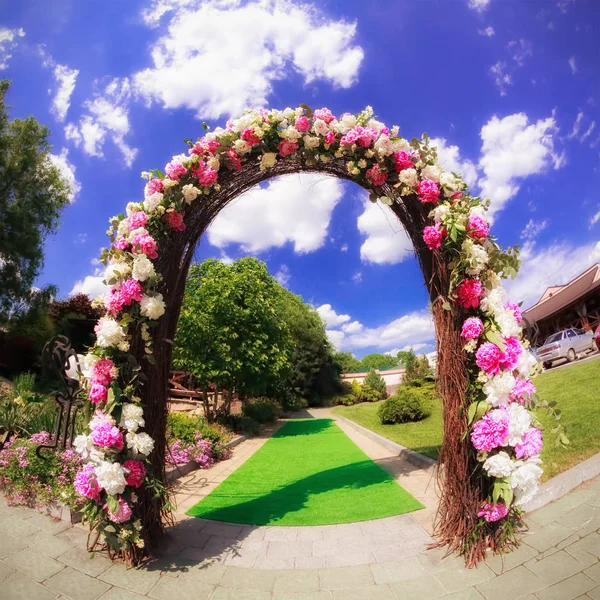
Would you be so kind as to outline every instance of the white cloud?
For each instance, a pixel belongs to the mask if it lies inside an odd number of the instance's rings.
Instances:
[[[81,190],[81,185],[76,178],[75,171],[76,173],[76,168],[68,159],[68,149],[63,148],[60,155],[57,155],[50,153],[48,157],[50,161],[59,171],[62,177],[66,180],[70,187],[70,191],[69,198],[71,202],[74,202]]]
[[[590,222],[590,228],[594,226],[599,220],[600,222],[600,210],[597,212],[591,217]]]
[[[88,234],[86,233],[78,233],[75,239],[75,243],[78,244],[85,244],[87,241]],[[100,264],[99,260],[97,264]],[[98,259],[93,259],[96,260]]]
[[[364,329],[364,326],[358,321],[352,321],[352,322],[344,324],[341,328],[343,332],[347,333],[348,334],[353,334],[358,333]]]
[[[379,264],[396,264],[413,254],[412,244],[399,220],[389,207],[376,203],[372,203],[367,198],[364,202],[364,212],[358,217],[357,224],[359,230],[362,234],[367,236],[360,249],[361,259],[365,262]]]
[[[79,70],[71,69],[65,65],[58,64],[51,56],[47,54],[42,46],[39,50],[40,54],[44,60],[43,67],[51,68],[57,84],[50,111],[55,117],[58,122],[64,121],[70,105],[70,99],[75,87]],[[49,94],[53,91],[49,89]]]
[[[341,346],[342,346],[345,335],[342,331],[332,330],[325,330],[329,340],[334,348],[341,351]]]
[[[22,28],[16,29],[0,28],[0,70],[8,69],[8,63],[12,56],[12,52],[18,44],[18,38],[25,36],[25,32]]]
[[[437,148],[438,162],[445,170],[461,174],[463,179],[470,187],[474,186],[477,180],[477,167],[471,160],[465,159],[461,159],[459,147],[455,145],[448,145],[446,139],[442,138],[431,138],[431,144]]]
[[[343,244],[340,249],[341,252],[346,253],[348,250],[348,246],[347,244]]]
[[[568,62],[570,68],[573,75],[576,74],[578,69],[577,70],[576,60],[574,56],[571,56]]]
[[[569,139],[578,138],[585,116],[583,112],[579,111],[578,113],[572,129],[568,136]]]
[[[337,314],[332,308],[331,304],[323,304],[316,309],[319,314],[323,320],[326,327],[331,328],[339,327],[341,325],[351,320],[350,315],[342,314]]]
[[[243,252],[258,253],[273,247],[281,247],[289,242],[293,243],[295,252],[300,253],[312,252],[323,246],[327,238],[327,233],[333,209],[343,195],[343,184],[335,178],[309,173],[302,173],[283,176],[269,181],[265,187],[257,187],[246,192],[221,211],[208,229],[209,243],[221,249],[232,243],[241,244]]]
[[[227,265],[231,265],[234,261],[234,259],[229,256],[223,251],[221,251],[219,260],[224,264]]]
[[[517,40],[513,40],[509,42],[508,47],[512,54],[512,57],[519,67],[522,67],[528,57],[532,56],[533,52],[533,47],[531,42],[527,40],[522,39]]]
[[[357,271],[351,278],[354,283],[358,284],[362,282],[362,273],[361,271]]]
[[[488,8],[490,1],[491,0],[468,0],[468,6],[469,8],[478,12],[483,12]]]
[[[596,121],[592,121],[591,123],[586,130],[582,135],[580,139],[581,142],[583,142],[591,135],[594,130],[596,126]]]
[[[76,281],[76,282],[71,290],[69,295],[75,295],[81,293],[87,294],[92,300],[97,299],[104,296],[108,290],[108,288],[103,282],[104,275],[90,275],[81,280]]]
[[[478,33],[483,36],[492,37],[495,35],[495,31],[493,27],[489,26],[484,29],[478,29]]]
[[[521,233],[521,239],[526,240],[534,240],[543,230],[547,228],[549,221],[547,220],[535,221],[534,219],[530,219]]]
[[[275,278],[281,286],[287,287],[291,276],[288,266],[283,263],[280,267],[279,271],[275,274]]]
[[[347,88],[356,83],[364,52],[355,42],[357,23],[329,20],[315,8],[287,0],[258,0],[244,3],[240,0],[172,1],[159,0],[143,14],[147,23],[154,25],[167,14],[169,22],[160,24],[163,34],[151,48],[153,67],[141,71],[133,77],[137,92],[149,102],[157,101],[167,109],[185,107],[194,111],[199,118],[212,119],[239,113],[245,107],[265,106],[273,90],[273,84],[291,72],[299,74],[307,85],[321,79],[338,87]]]
[[[539,120],[530,124],[526,113],[517,113],[500,119],[495,115],[481,129],[482,149],[479,165],[483,172],[483,177],[479,182],[482,195],[491,199],[491,213],[497,212],[519,191],[520,185],[519,180],[530,175],[541,173],[551,165],[556,169],[561,167],[565,161],[565,155],[558,156],[554,149],[554,135],[556,131],[556,125],[554,117]]]
[[[495,84],[499,91],[501,96],[507,96],[507,86],[512,85],[513,83],[512,76],[506,72],[507,67],[506,63],[502,61],[498,61],[498,62],[491,66],[489,72],[493,79]]]
[[[97,157],[103,157],[105,143],[108,137],[119,149],[127,166],[131,166],[137,154],[137,149],[131,148],[125,141],[125,136],[130,132],[129,113],[128,106],[131,95],[130,81],[126,78],[121,79],[115,78],[106,85],[102,91],[97,90],[91,100],[87,100],[83,105],[89,114],[83,115],[78,124],[70,123],[65,127],[65,136],[74,142],[77,147],[81,147],[86,154]]]

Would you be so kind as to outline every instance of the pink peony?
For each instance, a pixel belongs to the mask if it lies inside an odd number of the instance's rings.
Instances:
[[[437,203],[440,193],[438,184],[431,180],[425,179],[419,183],[418,188],[418,195],[420,200],[424,203]]]
[[[132,510],[128,503],[120,497],[119,500],[119,508],[117,513],[111,513],[106,504],[103,509],[107,512],[109,520],[115,523],[123,523],[129,521],[132,515]]]
[[[517,338],[513,336],[503,338],[505,345],[504,355],[501,364],[502,368],[506,370],[512,370],[516,367],[519,358],[522,352],[522,348],[521,344]]]
[[[491,504],[493,503],[485,503],[482,507],[478,514],[478,517],[483,517],[488,522],[494,522],[499,520],[505,517],[508,513],[508,507],[503,503]]]
[[[335,136],[333,132],[329,131],[325,136],[325,140],[324,138],[325,143],[329,145],[335,142]]]
[[[504,354],[497,345],[491,342],[486,342],[481,345],[476,354],[476,362],[479,367],[489,375],[495,375],[500,373],[503,357],[504,359]]]
[[[358,138],[358,132],[355,130],[350,130],[341,138],[340,143],[341,145],[354,144],[357,142]]]
[[[151,259],[155,259],[158,258],[157,248],[157,244],[155,240],[148,234],[139,235],[139,234],[133,237],[132,244],[134,247],[138,246],[140,251]]]
[[[185,210],[180,213],[176,212],[170,212],[166,213],[165,218],[168,225],[173,231],[178,232],[187,229],[183,221],[183,218],[185,214]]]
[[[127,485],[137,488],[141,487],[144,482],[146,474],[146,470],[142,461],[136,460],[128,460],[123,463],[123,468],[127,471],[126,480]]]
[[[400,172],[403,170],[415,167],[410,154],[406,151],[402,151],[393,155],[396,163],[396,172]]]
[[[382,172],[377,164],[376,164],[366,171],[366,177],[372,184],[376,186],[380,186],[384,184],[388,177],[387,173]]]
[[[261,140],[261,138],[257,136],[253,129],[246,128],[240,137],[245,141],[251,146],[259,144]]]
[[[130,230],[134,230],[136,229],[145,227],[148,221],[148,215],[143,211],[137,211],[132,214],[127,220]]]
[[[536,393],[536,389],[534,383],[529,379],[525,380],[517,380],[511,391],[510,396],[510,402],[518,402],[522,405],[524,405],[531,395]]]
[[[242,162],[240,157],[232,147],[226,153],[226,155],[230,164],[230,169],[232,166],[234,170],[239,171],[241,168],[241,164]]]
[[[187,170],[181,163],[177,162],[169,162],[165,168],[167,176],[172,180],[175,181],[179,180],[182,176],[186,174]]]
[[[478,215],[473,215],[469,217],[468,228],[468,234],[477,239],[484,240],[487,238],[489,230],[489,225],[485,219]]]
[[[163,183],[161,179],[152,179],[146,184],[145,189],[145,196],[148,197],[157,192],[162,193],[164,188]]]
[[[100,447],[109,448],[119,450],[123,450],[123,436],[120,430],[110,422],[108,420],[104,420],[96,425],[90,434],[90,438],[94,444]]]
[[[457,297],[456,304],[465,308],[477,308],[479,305],[480,298],[483,294],[483,290],[481,282],[478,280],[468,278],[463,280],[456,290]]]
[[[278,144],[278,150],[281,156],[284,157],[293,154],[298,148],[298,143],[285,139]]]
[[[424,228],[423,237],[424,240],[430,250],[436,249],[441,247],[444,231],[440,224],[436,224],[435,226],[427,226]]]
[[[132,278],[130,278],[122,283],[119,289],[119,293],[121,298],[122,303],[125,307],[131,305],[133,301],[141,302],[143,295],[143,287],[140,282]]]
[[[95,363],[92,369],[91,379],[93,383],[97,383],[105,386],[110,385],[113,379],[113,374],[114,364],[112,360],[104,358],[102,358]]]
[[[105,402],[107,398],[107,394],[108,390],[105,386],[98,383],[94,383],[91,387],[89,395],[90,400],[95,404],[98,404],[102,402]]]
[[[334,116],[328,108],[321,108],[323,109],[318,109],[314,111],[314,118],[323,120],[327,124],[331,123],[334,119]]]
[[[462,327],[461,336],[469,340],[473,339],[477,339],[482,334],[484,329],[484,325],[480,318],[472,317],[465,320]]]
[[[304,115],[302,115],[295,120],[295,127],[299,132],[303,133],[307,132],[310,128],[311,127],[309,119]]]
[[[532,427],[525,431],[522,436],[521,441],[515,445],[515,454],[517,459],[532,457],[540,453],[543,443],[543,439],[542,432],[538,429]]]
[[[127,250],[129,246],[129,242],[125,239],[121,239],[116,241],[113,243],[113,248],[120,251],[124,251]]]
[[[355,129],[357,136],[357,143],[362,147],[369,147],[378,136],[379,135],[378,131],[373,128],[368,127],[362,128],[364,127],[357,126]]]
[[[100,489],[95,474],[93,466],[91,463],[87,463],[76,475],[74,479],[74,487],[78,495],[99,502],[100,498]]]
[[[210,167],[208,167],[202,171],[198,177],[199,184],[203,186],[209,186],[217,182],[218,176],[218,171]]]
[[[505,304],[504,309],[512,311],[518,324],[519,323],[523,320],[522,314],[519,305],[513,302],[510,302],[510,301]]]
[[[479,451],[489,452],[495,448],[500,447],[505,445],[509,431],[509,413],[504,409],[495,409],[485,414],[480,420],[476,422],[471,433],[471,440],[475,448]]]
[[[104,304],[107,311],[114,316],[123,309],[123,301],[121,295],[117,289],[111,288],[105,296],[104,299]]]

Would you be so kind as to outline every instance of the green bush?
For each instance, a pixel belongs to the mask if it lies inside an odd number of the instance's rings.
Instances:
[[[218,460],[222,458],[226,453],[225,445],[232,437],[231,432],[226,429],[223,425],[217,423],[209,424],[203,416],[194,416],[184,413],[179,413],[175,412],[169,414],[167,420],[167,438],[170,440],[179,440],[185,445],[193,445],[196,441],[195,433],[199,432],[203,438],[211,443],[213,457]]]
[[[258,422],[251,418],[241,414],[231,414],[229,415],[221,415],[218,417],[220,423],[237,433],[256,435],[260,434],[260,425]]]
[[[352,394],[346,394],[344,395],[336,396],[333,400],[333,404],[338,405],[351,406],[361,401],[358,398]]]
[[[258,397],[245,402],[242,409],[245,416],[249,417],[262,424],[267,423],[271,423],[277,420],[281,413],[281,407],[278,402],[270,398],[264,397]]]
[[[307,408],[309,404],[306,399],[296,395],[289,395],[283,402],[283,410],[293,412]]]
[[[385,381],[380,375],[376,373],[375,369],[370,369],[369,373],[365,378],[363,386],[367,386],[376,392],[377,392],[378,396],[377,400],[385,399],[387,396],[387,390]],[[374,401],[372,400],[365,400],[368,401]]]
[[[361,402],[376,402],[381,400],[386,397],[383,396],[379,390],[373,388],[369,385],[363,384],[361,387]]]
[[[429,406],[427,400],[422,393],[417,393],[415,389],[405,388],[400,387],[395,394],[383,402],[378,410],[378,415],[382,424],[387,424],[411,422],[422,420],[430,415],[431,411]]]

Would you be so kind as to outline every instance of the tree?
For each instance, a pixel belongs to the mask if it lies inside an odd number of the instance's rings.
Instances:
[[[56,231],[62,210],[69,202],[70,187],[50,160],[49,129],[32,117],[10,120],[4,99],[11,83],[3,79],[0,83],[0,279],[0,321],[6,321],[20,303],[29,302],[33,283],[43,265],[43,244],[47,236]]]
[[[432,377],[432,371],[426,356],[418,357],[411,349],[407,354],[405,361],[405,372],[403,376],[403,383],[406,385],[420,385],[428,378]]]
[[[361,369],[361,364],[359,360],[350,352],[336,352],[333,357],[335,362],[339,369],[340,373],[350,373],[357,372]]]
[[[383,399],[387,397],[387,389],[385,381],[380,375],[376,373],[375,369],[370,369],[364,381],[364,385],[369,387],[376,391],[379,396],[379,399]]]
[[[365,356],[361,361],[360,366],[361,370],[367,371],[371,369],[384,369],[396,367],[398,366],[398,362],[397,358],[387,354],[372,353]]]

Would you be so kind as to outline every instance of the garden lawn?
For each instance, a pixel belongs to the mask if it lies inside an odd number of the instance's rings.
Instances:
[[[304,525],[324,525],[376,519],[401,514],[423,508],[421,504],[397,484],[395,480],[357,447],[331,419],[299,419],[288,422],[252,456],[205,498],[186,513],[191,516],[243,524],[295,526]]]

